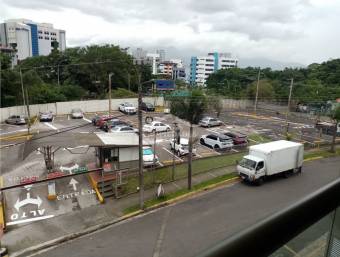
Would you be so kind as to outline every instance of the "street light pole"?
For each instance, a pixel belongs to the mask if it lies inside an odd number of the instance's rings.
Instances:
[[[286,117],[286,132],[288,133],[289,124],[288,121],[288,117],[290,109],[290,105],[292,92],[293,86],[293,78],[291,78],[290,90],[289,95],[287,108]]]
[[[108,81],[109,85],[108,84],[109,88],[109,116],[111,113],[111,99],[112,97],[111,90],[112,92],[111,87],[111,79],[112,75],[113,75],[115,74],[111,73],[109,75],[109,83]]]
[[[257,114],[257,110],[258,96],[259,87],[260,73],[261,69],[259,69],[257,80],[256,94],[255,103],[254,109],[255,115]]]
[[[143,159],[143,141],[142,120],[142,90],[141,77],[139,73],[138,74],[138,117],[139,145],[139,185],[140,209],[144,210],[144,188]]]

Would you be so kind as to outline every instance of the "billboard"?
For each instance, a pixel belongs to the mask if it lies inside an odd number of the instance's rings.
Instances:
[[[157,80],[155,81],[156,89],[157,90],[161,91],[164,90],[175,90],[175,84],[173,80],[167,80],[161,79],[163,80]]]

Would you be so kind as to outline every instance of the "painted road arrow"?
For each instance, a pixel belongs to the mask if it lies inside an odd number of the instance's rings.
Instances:
[[[40,197],[38,195],[36,199],[30,197],[30,193],[28,192],[27,194],[27,198],[21,201],[18,198],[14,206],[17,211],[19,211],[20,208],[26,205],[31,204],[37,205],[38,207],[39,208],[42,203],[42,201]]]
[[[76,191],[77,191],[76,183],[77,184],[79,183],[73,178],[72,178],[69,183],[69,185],[72,185],[73,186],[73,190]]]

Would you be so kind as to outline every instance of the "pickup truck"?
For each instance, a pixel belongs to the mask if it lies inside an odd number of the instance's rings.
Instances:
[[[303,162],[304,148],[303,144],[284,140],[280,140],[273,142],[255,145],[249,147],[249,154],[243,157],[243,159],[237,164],[237,171],[240,177],[244,180],[261,185],[266,177],[281,173],[285,177],[295,172],[301,172]]]
[[[188,154],[189,152],[189,140],[185,138],[180,138],[180,142],[181,143],[177,144],[176,140],[172,139],[170,141],[170,146],[171,150],[172,150],[179,156],[183,156]],[[196,152],[196,149],[193,148],[192,151],[192,152],[195,156]]]

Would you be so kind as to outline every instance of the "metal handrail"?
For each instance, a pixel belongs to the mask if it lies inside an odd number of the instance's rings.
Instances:
[[[340,178],[314,192],[290,206],[268,217],[247,229],[240,232],[198,255],[198,257],[218,257],[222,256],[231,257],[244,257],[248,256],[255,257],[267,257],[309,227],[334,210],[340,205]]]

